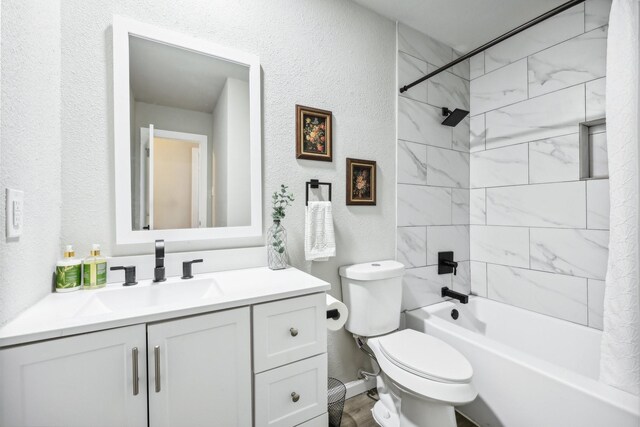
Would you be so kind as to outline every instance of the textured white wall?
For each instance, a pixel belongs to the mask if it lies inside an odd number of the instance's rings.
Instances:
[[[107,254],[150,253],[150,245],[116,248],[114,224],[112,79],[111,28],[112,14],[119,14],[252,53],[260,57],[263,73],[263,121],[264,209],[265,229],[270,225],[269,196],[282,183],[289,185],[298,198],[283,222],[288,231],[292,265],[332,283],[332,294],[341,297],[337,268],[342,264],[394,257],[395,203],[395,24],[351,2],[336,0],[299,1],[287,0],[230,2],[221,0],[136,1],[70,0],[62,3],[62,82],[63,186],[62,229],[63,239],[78,245],[81,253],[85,253],[92,242],[101,242]],[[304,182],[312,178],[332,182],[337,246],[337,257],[328,262],[311,264],[303,259]],[[334,161],[330,163],[295,160],[295,103],[331,110],[334,115]],[[374,207],[346,207],[345,202],[345,156],[378,161],[378,205]],[[329,335],[330,374],[346,381],[354,379],[357,368],[365,363],[365,358],[357,352],[348,332],[342,331]],[[215,246],[209,244],[169,245],[170,250]]]
[[[45,2],[27,1],[2,1],[1,6],[2,23],[1,28],[1,91],[0,186],[2,190],[0,213],[0,324],[4,323],[51,290],[53,266],[60,253],[61,158],[60,103],[60,10],[58,0]],[[23,190],[25,194],[24,207],[24,234],[17,240],[7,241],[5,226],[5,187]]]

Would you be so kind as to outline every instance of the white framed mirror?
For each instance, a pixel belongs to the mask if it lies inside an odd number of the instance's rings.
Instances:
[[[116,243],[121,244],[147,243],[159,239],[173,241],[212,240],[257,237],[262,235],[261,166],[261,88],[259,60],[257,56],[119,16],[113,16],[113,49]]]

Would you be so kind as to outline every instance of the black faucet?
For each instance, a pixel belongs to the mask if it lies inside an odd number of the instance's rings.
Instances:
[[[153,282],[162,282],[166,280],[165,270],[164,263],[165,251],[164,244],[164,240],[155,240],[155,259],[154,278]]]
[[[468,295],[464,294],[451,290],[447,287],[442,287],[441,290],[441,297],[448,297],[456,299],[462,303],[463,304],[467,304],[468,302]]]
[[[455,254],[451,251],[446,252],[438,252],[438,274],[449,274],[453,272],[455,276],[457,273],[458,262],[453,260]]]

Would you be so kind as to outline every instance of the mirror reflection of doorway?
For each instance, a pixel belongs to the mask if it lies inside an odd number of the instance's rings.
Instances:
[[[147,229],[177,229],[206,227],[207,203],[207,136],[194,134],[155,129],[152,125],[140,129],[141,141],[140,172],[140,222]]]

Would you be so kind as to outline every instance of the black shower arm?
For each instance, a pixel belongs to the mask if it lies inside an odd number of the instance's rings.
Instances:
[[[537,24],[566,10],[585,1],[586,0],[571,0],[523,24],[475,49],[428,74],[411,83],[400,88],[400,94],[415,86],[444,71],[501,42]]]

